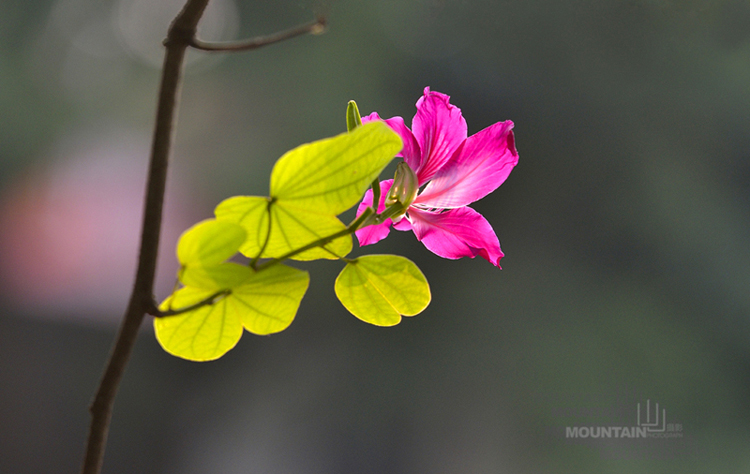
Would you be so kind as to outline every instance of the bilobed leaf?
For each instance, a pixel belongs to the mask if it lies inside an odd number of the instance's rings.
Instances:
[[[429,304],[431,297],[429,286],[423,274],[414,263],[403,257],[392,255],[366,255],[349,262],[336,279],[335,292],[340,301],[350,312],[363,321],[379,326],[392,326],[401,322],[401,316],[413,316],[424,310]]]
[[[219,204],[215,210],[215,214],[218,220],[239,224],[246,230],[248,237],[240,248],[240,253],[252,259],[259,255],[268,235],[268,220],[270,214],[271,222],[271,236],[261,256],[265,258],[277,258],[306,245],[345,229],[345,225],[334,215],[316,212],[308,209],[301,209],[282,200],[271,202],[266,198],[253,196],[237,196],[228,199]],[[352,249],[351,235],[346,235],[333,241],[325,246],[330,252],[320,248],[313,248],[290,258],[297,260],[333,259],[347,255]]]
[[[217,291],[225,289],[230,289],[241,284],[254,274],[252,269],[247,266],[231,262],[227,262],[216,265],[200,266],[191,265],[183,267],[178,274],[178,278],[183,285],[209,290]]]
[[[239,251],[248,258],[278,258],[307,245],[345,230],[346,226],[335,216],[356,204],[372,181],[403,146],[400,137],[382,122],[371,122],[349,133],[303,145],[287,153],[278,160],[271,175],[271,197],[239,196],[225,200],[214,210],[217,220],[241,225],[248,235]],[[297,260],[334,259],[347,255],[352,249],[351,235],[345,235],[325,245],[325,249],[313,248],[289,258]]]
[[[293,320],[309,284],[309,276],[307,272],[283,265],[277,264],[255,274],[248,281],[232,290],[232,294],[228,298],[230,303],[241,316],[242,323],[249,332],[260,335],[264,335],[279,332],[287,328]]]
[[[242,226],[235,223],[218,221],[214,219],[209,219],[196,224],[181,235],[177,247],[177,259],[183,266],[194,265],[213,265],[223,262],[238,252],[239,247],[246,239],[246,233]]]
[[[309,284],[309,273],[280,264],[274,265],[256,273],[249,268],[229,263],[224,267],[195,267],[191,271],[199,272],[187,278],[205,278],[219,280],[226,278],[228,282],[244,275],[245,271],[237,271],[237,267],[244,268],[251,274],[244,282],[231,288],[231,293],[218,299],[216,303],[208,304],[178,315],[155,318],[154,325],[157,340],[167,353],[189,360],[204,361],[217,359],[234,347],[241,337],[244,328],[253,333],[263,335],[279,332],[287,328],[293,320]],[[184,309],[204,301],[216,294],[216,289],[196,288],[187,286],[178,290],[160,305],[159,309],[163,311]],[[224,288],[224,284],[217,284],[220,289]]]
[[[240,315],[233,306],[228,305],[228,298],[224,298],[212,305],[207,305],[181,315],[157,318],[154,319],[154,327],[157,340],[165,351],[175,356],[194,361],[205,361],[217,359],[234,347],[241,337],[243,328]],[[186,287],[177,291],[160,305],[160,310],[179,309],[193,305],[211,296],[215,291]]]
[[[361,126],[352,131],[335,137],[306,144],[289,151],[278,160],[273,169],[271,177],[270,194],[273,198],[301,209],[305,209],[324,214],[337,215],[359,202],[365,190],[402,148],[402,140],[384,122],[376,121]]]

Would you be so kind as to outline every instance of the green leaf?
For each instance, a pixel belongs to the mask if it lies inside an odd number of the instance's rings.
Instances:
[[[401,322],[401,316],[412,316],[420,313],[428,306],[431,299],[430,289],[425,277],[414,263],[403,257],[392,255],[366,255],[358,258],[348,263],[336,279],[335,286],[336,295],[345,307],[359,319],[377,326],[392,326]]]
[[[307,209],[301,209],[282,201],[271,202],[267,198],[252,196],[237,196],[225,200],[216,207],[215,214],[218,220],[239,224],[246,230],[248,237],[239,250],[244,255],[250,258],[254,258],[259,255],[266,241],[269,227],[268,223],[269,207],[271,219],[271,236],[266,245],[261,257],[266,258],[278,258],[306,245],[344,230],[346,226],[333,215],[317,213]],[[333,241],[325,246],[330,252],[320,248],[311,249],[290,258],[297,260],[333,259],[347,255],[352,249],[351,235],[346,235]]]
[[[246,232],[243,227],[235,223],[218,221],[214,219],[209,219],[196,224],[181,235],[177,247],[177,259],[183,266],[194,265],[213,265],[223,262],[235,254],[246,239]]]
[[[237,224],[243,227],[246,232],[247,238],[245,242],[241,244],[240,251],[246,255],[254,256],[249,250],[249,245],[255,245],[259,251],[266,237],[268,230],[268,208],[271,203],[270,199],[266,197],[252,196],[235,196],[224,200],[216,207],[214,212],[217,220],[221,222],[227,222]]]
[[[253,275],[252,269],[247,266],[231,262],[216,265],[204,266],[188,266],[181,269],[178,275],[179,280],[183,285],[198,288],[215,291],[226,289],[230,289],[241,284]]]
[[[236,345],[242,334],[243,327],[254,334],[265,335],[279,332],[287,328],[293,320],[309,284],[309,273],[279,264],[258,272],[247,269],[252,274],[242,284],[233,287],[230,294],[215,302],[178,315],[155,318],[154,325],[157,340],[167,353],[186,359],[196,361],[207,361],[219,358]],[[197,304],[209,298],[217,292],[213,289],[185,287],[178,290],[158,307],[161,311],[177,310]],[[231,273],[234,278],[242,272],[216,270],[217,266],[202,268],[211,277],[223,278]],[[233,268],[233,264],[225,264],[224,269]]]
[[[331,138],[305,144],[288,152],[277,161],[271,174],[270,194],[274,199],[296,207],[320,213],[337,215],[355,205],[360,199],[369,185],[402,148],[402,140],[384,122],[376,121],[361,126],[350,132]]]
[[[234,347],[241,337],[243,328],[240,314],[229,304],[229,296],[212,305],[207,305],[181,315],[157,318],[154,319],[154,327],[157,340],[166,352],[181,358],[196,361],[205,361],[217,359]],[[195,304],[211,296],[215,292],[208,290],[186,287],[177,291],[160,305],[159,309],[163,311],[182,308]]]
[[[382,122],[373,122],[359,127],[350,133],[300,146],[281,157],[275,165],[271,178],[271,197],[239,196],[227,199],[218,205],[214,213],[218,221],[238,224],[244,228],[247,236],[239,251],[250,258],[279,258],[312,243],[344,231],[347,227],[335,216],[358,202],[371,182],[402,147],[401,138]],[[313,248],[290,257],[297,260],[334,259],[347,255],[352,249],[351,235],[345,235],[326,244],[324,248]]]
[[[245,283],[233,289],[231,295],[227,298],[241,316],[242,323],[249,332],[260,335],[264,335],[279,332],[287,328],[292,322],[296,314],[301,301],[309,285],[309,276],[307,272],[283,265],[277,264],[256,273]]]

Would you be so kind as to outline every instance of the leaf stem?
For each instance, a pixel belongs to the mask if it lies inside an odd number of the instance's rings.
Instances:
[[[270,240],[271,231],[272,225],[272,218],[271,207],[275,201],[275,198],[269,198],[267,207],[268,219],[267,234],[264,242],[257,256],[253,258],[249,265],[252,269],[257,270],[256,266],[258,261],[265,250]]]
[[[168,317],[183,314],[198,309],[204,306],[215,304],[217,299],[222,296],[227,296],[231,294],[231,289],[224,289],[226,290],[221,290],[198,302],[183,308],[177,309],[170,309],[166,311],[157,310],[148,312],[155,317]]]
[[[295,250],[289,252],[280,257],[269,260],[258,266],[257,271],[261,271],[271,266],[282,262],[300,253],[310,249],[325,245],[330,242],[336,239],[350,234],[356,231],[360,226],[364,222],[371,216],[373,212],[369,207],[364,210],[362,214],[358,217],[344,229],[326,237],[317,240]]]
[[[404,206],[400,203],[396,202],[384,210],[383,213],[371,215],[369,219],[360,226],[365,227],[371,225],[375,225],[383,223],[387,219],[405,212]]]

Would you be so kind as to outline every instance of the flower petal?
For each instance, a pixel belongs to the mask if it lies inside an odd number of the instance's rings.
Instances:
[[[506,179],[518,161],[518,155],[515,147],[511,121],[497,123],[469,137],[446,164],[441,168],[414,202],[425,207],[442,209],[462,207],[482,198],[499,187]]]
[[[405,124],[403,118],[398,115],[389,119],[384,120],[386,124],[401,137],[403,144],[403,149],[395,156],[403,157],[407,164],[414,170],[418,168],[421,162],[421,152],[420,147],[415,138],[413,133]],[[376,111],[369,115],[362,118],[363,124],[374,120],[382,120]]]
[[[408,210],[412,227],[416,236],[430,251],[444,258],[453,259],[480,256],[499,268],[499,261],[504,255],[501,250],[498,239],[493,229],[483,216],[469,207],[463,207],[442,212],[433,212],[421,210],[412,207]]]
[[[373,244],[387,237],[390,231],[389,227],[392,223],[390,218],[380,224],[368,226],[354,232],[361,246]],[[394,180],[380,181],[381,194],[378,209],[378,213],[385,211],[385,200]],[[356,215],[360,216],[364,210],[372,205],[373,201],[373,193],[372,189],[368,189],[364,197],[357,210]]]
[[[402,218],[397,222],[393,224],[393,228],[400,231],[411,231],[412,227],[410,221],[406,218]]]
[[[412,123],[412,132],[422,152],[420,165],[414,169],[418,176],[420,186],[430,180],[435,174],[450,158],[467,137],[467,126],[459,108],[449,104],[449,96],[437,92],[433,92],[427,87],[417,103],[417,112]]]

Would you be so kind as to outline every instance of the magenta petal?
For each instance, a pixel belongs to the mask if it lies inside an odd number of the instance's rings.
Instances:
[[[467,137],[467,126],[459,108],[449,104],[449,96],[436,92],[430,92],[429,87],[424,89],[424,94],[417,103],[417,112],[412,123],[412,131],[421,150],[421,162],[418,168],[411,167],[417,174],[420,186],[430,180],[435,174],[450,158]]]
[[[366,116],[361,117],[361,120],[363,124],[373,121],[378,120],[382,120],[377,112],[372,112],[372,113]]]
[[[463,207],[441,212],[433,212],[421,210],[411,207],[409,213],[412,227],[417,238],[432,252],[442,257],[450,259],[457,259],[463,257],[469,257],[473,258],[478,255],[484,258],[499,268],[499,261],[504,255],[500,248],[499,241],[493,229],[483,216],[469,207]]]
[[[405,161],[413,171],[420,165],[422,155],[421,152],[420,147],[411,130],[405,125],[402,117],[398,116],[385,120],[386,124],[400,136],[404,146],[397,156],[403,157]]]
[[[441,168],[414,202],[428,208],[455,208],[465,206],[482,198],[499,187],[506,179],[518,161],[512,130],[514,124],[510,121],[497,123],[469,137],[448,162]]]
[[[388,219],[381,224],[368,226],[354,232],[359,242],[360,246],[370,245],[386,238],[390,231],[391,219]],[[381,195],[378,207],[378,213],[385,211],[385,199],[392,185],[393,180],[380,181]],[[373,194],[372,189],[368,189],[362,201],[358,207],[356,214],[357,217],[361,215],[364,210],[372,205],[373,199]]]
[[[411,231],[412,227],[410,222],[407,218],[403,218],[397,222],[393,224],[393,228],[400,231]]]
[[[356,231],[355,234],[359,242],[360,246],[370,245],[378,242],[384,239],[389,235],[391,223],[391,219],[388,219],[380,224],[372,225]]]
[[[395,156],[403,157],[405,162],[415,171],[421,163],[421,153],[420,148],[411,130],[406,126],[402,117],[396,116],[389,119],[385,119],[384,122],[401,137],[403,144],[403,149]],[[382,120],[376,112],[362,118],[363,124],[375,120]]]

